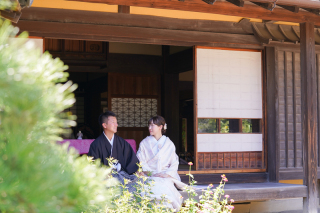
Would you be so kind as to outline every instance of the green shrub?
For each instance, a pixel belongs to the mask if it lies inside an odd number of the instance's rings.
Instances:
[[[129,192],[127,188],[128,181],[120,185],[122,193],[118,194],[114,194],[110,205],[106,205],[105,213],[159,213],[174,212],[176,210],[166,207],[165,203],[170,201],[165,198],[165,194],[160,201],[153,198],[151,188],[154,183],[147,180],[149,179],[145,176],[136,175],[139,179],[136,184],[136,191],[132,193]],[[206,189],[202,190],[202,195],[199,196],[199,202],[194,198],[198,196],[195,189],[196,183],[191,172],[191,167],[192,163],[190,161],[189,175],[189,185],[184,189],[188,194],[188,198],[184,202],[179,212],[182,213],[231,213],[234,208],[231,204],[235,201],[232,200],[228,201],[229,195],[224,195],[224,187],[226,182],[228,181],[225,175],[222,175],[222,179],[218,187],[214,188],[211,183]],[[142,171],[140,164],[138,172]],[[113,160],[114,159],[110,159],[109,162]],[[113,187],[119,187],[118,185]]]
[[[7,21],[3,22],[0,20],[0,156],[0,212],[80,212],[86,210],[92,212],[103,209],[110,199],[110,194],[105,186],[112,184],[112,179],[105,180],[109,171],[105,168],[98,166],[98,162],[93,166],[89,164],[85,157],[78,158],[75,152],[71,150],[68,155],[66,146],[61,147],[55,144],[59,139],[58,135],[64,132],[67,127],[75,124],[74,119],[61,111],[71,106],[75,100],[72,92],[77,87],[72,82],[62,83],[67,80],[68,74],[64,72],[67,68],[60,59],[53,59],[49,53],[42,53],[34,48],[33,43],[27,40],[27,33],[22,33],[18,39],[14,39],[18,31]]]

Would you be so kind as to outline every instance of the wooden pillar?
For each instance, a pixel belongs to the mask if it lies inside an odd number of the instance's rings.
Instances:
[[[275,47],[266,47],[266,61],[267,83],[267,131],[267,136],[268,162],[269,182],[279,182],[280,153],[279,144],[279,137],[277,129],[279,128],[279,122],[277,117],[277,113],[279,109],[278,104],[278,82],[277,78],[278,72],[276,63],[277,53]]]
[[[300,46],[301,50],[300,54],[301,60],[301,86],[302,108],[301,107],[302,118],[303,151],[304,184],[307,186],[307,197],[304,198],[303,203],[305,213],[316,213],[318,204],[317,199],[317,140],[316,136],[317,122],[317,98],[316,69],[315,52],[314,23],[300,23],[300,40],[301,44]]]
[[[162,46],[163,65],[162,82],[161,89],[162,89],[161,93],[162,115],[166,120],[168,127],[166,134],[172,141],[175,145],[177,154],[179,151],[179,132],[180,134],[179,127],[179,73],[168,73],[168,58],[170,50],[168,46]]]

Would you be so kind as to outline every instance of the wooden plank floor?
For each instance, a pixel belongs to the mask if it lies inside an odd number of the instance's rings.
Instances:
[[[226,194],[230,195],[230,198],[235,200],[235,202],[243,202],[263,200],[280,199],[294,198],[305,197],[307,194],[307,190],[306,186],[302,185],[291,184],[275,183],[265,182],[267,183],[252,183],[228,184],[225,185],[225,196]],[[199,185],[195,187],[198,195],[202,195],[201,190],[207,187],[207,185]],[[181,195],[186,199],[188,197],[186,192],[180,191]]]

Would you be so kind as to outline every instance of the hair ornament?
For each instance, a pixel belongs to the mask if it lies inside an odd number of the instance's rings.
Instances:
[[[167,128],[167,124],[165,122],[164,129],[165,131]]]

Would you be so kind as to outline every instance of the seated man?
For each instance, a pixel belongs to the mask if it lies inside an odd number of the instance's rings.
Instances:
[[[100,159],[102,164],[109,165],[107,158],[113,157],[113,158],[118,160],[118,164],[114,165],[114,169],[115,168],[119,174],[115,175],[123,184],[123,178],[134,180],[135,176],[131,174],[137,172],[138,168],[137,164],[139,161],[137,157],[130,144],[122,138],[116,135],[118,125],[116,116],[112,111],[107,111],[99,116],[99,122],[103,129],[103,133],[96,139],[91,143],[88,155],[89,156],[93,157],[93,159]]]

